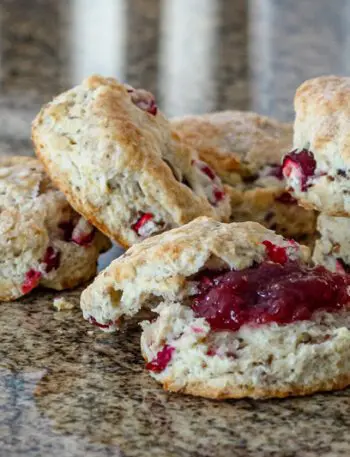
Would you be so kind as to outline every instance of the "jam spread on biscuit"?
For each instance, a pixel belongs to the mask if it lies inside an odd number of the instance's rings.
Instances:
[[[200,272],[195,279],[198,283],[197,294],[193,297],[191,306],[196,316],[205,318],[214,331],[228,330],[236,331],[246,324],[253,326],[269,323],[286,324],[298,321],[311,319],[314,312],[319,311],[335,312],[347,306],[350,302],[350,276],[331,272],[327,270],[322,266],[310,267],[288,259],[286,255],[276,246],[269,242],[265,243],[269,260],[242,270],[208,271]]]
[[[282,166],[284,176],[287,178],[292,175],[297,178],[300,183],[301,191],[306,191],[308,187],[308,181],[310,177],[314,176],[316,167],[316,162],[314,156],[312,152],[305,149],[299,151],[295,150],[286,155],[284,158]]]
[[[169,345],[165,345],[157,354],[155,358],[146,364],[146,369],[153,372],[158,373],[164,370],[167,366],[171,360],[175,348]]]

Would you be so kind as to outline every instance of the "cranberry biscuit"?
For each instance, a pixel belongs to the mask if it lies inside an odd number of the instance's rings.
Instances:
[[[202,159],[209,163],[225,183],[230,184],[228,189],[231,199],[231,220],[235,222],[248,221],[255,221],[280,234],[304,242],[311,242],[315,233],[316,217],[314,211],[307,211],[297,205],[297,201],[286,191],[282,172],[281,163],[283,155],[290,147],[292,143],[292,125],[281,123],[272,119],[251,112],[225,111],[198,116],[187,116],[172,120],[173,130],[178,134],[182,141],[194,148]]]
[[[96,274],[96,263],[100,252],[110,247],[110,241],[96,230],[70,207],[63,194],[54,188],[45,174],[42,166],[36,159],[24,157],[8,157],[0,158],[0,250],[1,254],[0,267],[0,301],[6,301],[21,297],[40,285],[58,290],[74,287],[88,280]]]
[[[179,118],[174,118],[171,122],[173,131],[186,143],[192,146],[197,152],[200,158],[212,167],[225,183],[235,185],[243,180],[254,181],[261,176],[265,178],[269,176],[282,179],[280,167],[281,158],[285,152],[289,150],[292,140],[293,130],[290,124],[282,123],[275,120],[252,112],[234,111],[223,111],[200,115],[190,115]]]
[[[60,95],[42,109],[33,124],[32,134],[37,154],[54,182],[65,194],[74,208],[103,232],[122,245],[129,246],[151,235],[185,223],[201,215],[227,220],[229,213],[229,200],[218,177],[208,173],[205,167],[188,146],[183,145],[175,135],[171,135],[169,123],[158,109],[151,94],[142,90],[136,90],[113,79],[92,76],[76,87]]]
[[[284,157],[283,172],[290,190],[305,208],[314,208],[331,216],[350,216],[350,183],[349,179],[350,135],[349,121],[350,117],[350,77],[322,76],[305,82],[297,89],[294,101],[296,115],[294,127],[294,134],[293,151]]]
[[[215,398],[238,398],[247,396],[260,398],[307,394],[318,391],[345,387],[350,381],[350,363],[348,355],[350,348],[350,314],[347,310],[350,279],[344,275],[335,275],[321,266],[314,268],[307,265],[309,250],[252,222],[225,224],[201,217],[187,225],[145,241],[133,247],[122,257],[113,262],[83,293],[81,303],[85,317],[107,329],[136,313],[142,306],[151,307],[158,316],[150,322],[144,321],[141,348],[150,374],[168,390]]]

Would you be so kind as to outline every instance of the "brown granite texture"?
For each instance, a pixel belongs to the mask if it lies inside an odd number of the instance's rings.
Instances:
[[[103,0],[1,0],[0,6],[0,153],[31,154],[30,123],[40,106],[58,92],[78,82],[83,71],[108,72],[136,86],[144,86],[157,94],[159,105],[170,115],[226,108],[253,109],[288,120],[293,118],[292,98],[295,88],[302,80],[320,73],[346,73],[350,71],[348,60],[350,37],[349,27],[350,9],[347,0],[306,0],[300,3],[293,0]],[[52,306],[53,293],[36,292],[17,302],[0,305],[0,457],[65,457],[144,456],[165,457],[180,456],[329,457],[350,455],[350,390],[307,398],[256,402],[252,400],[217,402],[165,393],[144,371],[139,349],[139,330],[136,324],[126,333],[106,335],[83,321],[78,306],[79,290],[65,293],[78,304],[74,311],[55,312]],[[102,266],[121,252],[116,249],[102,260]]]

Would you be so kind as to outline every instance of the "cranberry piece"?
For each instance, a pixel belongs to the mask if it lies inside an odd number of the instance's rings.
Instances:
[[[139,108],[144,111],[145,111],[154,116],[158,113],[158,108],[154,98],[152,94],[141,89],[136,90],[130,86],[125,85],[127,91],[131,96],[132,102]]]
[[[283,175],[282,166],[278,164],[274,164],[269,166],[269,169],[267,173],[268,176],[272,176],[275,177],[280,180],[283,180]]]
[[[61,222],[58,226],[63,232],[63,237],[64,241],[71,241],[72,234],[74,227],[72,221],[63,221],[65,222]]]
[[[36,287],[37,287],[42,276],[42,272],[32,269],[31,269],[26,273],[25,278],[25,280],[22,285],[21,289],[23,294],[27,294],[28,293]]]
[[[49,246],[46,251],[42,260],[42,262],[44,265],[45,271],[48,273],[54,269],[58,269],[60,262],[61,252],[57,250],[56,251],[53,247]]]
[[[96,229],[88,222],[82,217],[81,217],[78,222],[76,226],[74,227],[71,238],[71,241],[80,246],[88,246],[92,241],[94,237]]]
[[[106,329],[110,328],[113,324],[113,321],[110,321],[105,324],[102,324],[96,321],[96,319],[92,316],[91,315],[88,319],[88,321],[89,323],[102,329]]]
[[[241,326],[247,324],[255,326],[271,322],[282,324],[311,319],[314,312],[321,310],[331,312],[335,312],[349,305],[350,299],[349,292],[350,276],[330,272],[321,266],[309,267],[290,261],[284,264],[265,262],[240,271],[228,270],[224,272],[219,272],[212,276],[212,285],[202,288],[202,276],[208,276],[208,272],[200,273],[198,277],[198,294],[194,296],[191,306],[196,316],[205,318],[213,331],[228,330],[237,331]]]
[[[267,255],[269,259],[273,262],[280,264],[284,264],[288,261],[288,257],[286,251],[287,250],[283,247],[278,246],[267,240],[264,240],[262,244],[266,247]]]
[[[307,185],[308,179],[315,175],[316,163],[313,153],[305,149],[304,149],[299,152],[295,150],[286,155],[283,161],[282,167],[284,176],[287,178],[293,173],[296,174],[300,182],[301,190],[306,191],[308,186]]]
[[[154,359],[146,364],[146,369],[153,372],[157,373],[161,372],[166,368],[170,361],[172,357],[175,348],[168,345],[165,345],[161,351],[159,351]]]
[[[224,199],[225,197],[225,192],[222,190],[216,187],[215,187],[213,191],[213,193],[215,200],[215,204]]]
[[[216,176],[216,175],[212,169],[206,164],[201,164],[200,168],[202,172],[208,176],[211,180],[215,180]]]
[[[284,204],[291,205],[297,204],[297,200],[288,192],[284,192],[278,196],[275,197],[275,201],[279,202]]]
[[[131,226],[134,231],[139,235],[139,232],[142,227],[149,221],[153,219],[153,217],[154,217],[152,213],[141,213],[140,217],[139,217],[135,223]]]

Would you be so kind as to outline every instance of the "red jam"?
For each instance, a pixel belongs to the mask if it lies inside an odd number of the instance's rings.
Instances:
[[[300,265],[296,262],[289,261],[283,264],[267,262],[240,271],[202,272],[197,276],[199,293],[193,298],[192,307],[197,317],[204,317],[214,331],[226,330],[237,331],[242,325],[249,324],[253,326],[273,322],[280,324],[286,324],[301,320],[311,319],[314,312],[320,310],[335,312],[349,304],[350,300],[348,289],[350,285],[350,276],[332,273],[321,266],[311,267]]]
[[[61,252],[57,250],[56,251],[53,247],[49,246],[46,251],[44,257],[43,256],[42,262],[44,265],[45,271],[48,273],[54,269],[58,269],[60,262]]]
[[[293,205],[297,204],[297,200],[288,192],[284,192],[278,196],[275,197],[275,201],[288,205]]]
[[[146,364],[146,369],[153,372],[158,373],[162,371],[166,368],[170,361],[174,352],[175,348],[168,345],[165,345],[161,351],[159,351],[154,359]]]
[[[282,167],[284,176],[287,178],[294,172],[297,175],[300,182],[301,188],[302,191],[306,191],[308,186],[307,183],[310,177],[314,176],[316,167],[316,162],[314,156],[312,152],[304,149],[299,152],[295,150],[286,155],[283,161]]]
[[[31,269],[26,273],[25,278],[25,280],[22,285],[21,289],[23,294],[27,294],[28,293],[36,287],[37,287],[39,283],[42,276],[42,273],[33,269]]]
[[[131,227],[138,235],[140,234],[139,232],[142,227],[149,221],[153,219],[153,217],[154,217],[152,213],[141,213],[141,214],[137,220]]]

